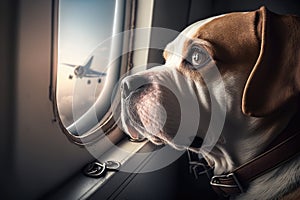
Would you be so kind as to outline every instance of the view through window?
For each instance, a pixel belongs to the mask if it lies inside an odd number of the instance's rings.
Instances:
[[[113,45],[112,35],[121,31],[122,27],[121,21],[124,13],[120,12],[124,6],[118,0],[59,0],[58,11],[57,72],[57,81],[56,96],[57,106],[61,121],[70,133],[76,135],[82,135],[99,121],[85,122],[80,125],[74,123],[85,117],[86,113],[90,110],[92,106],[98,103],[97,112],[103,112],[97,115],[98,118],[105,115],[109,107],[112,88],[108,88],[108,93],[104,91],[110,81],[116,82],[119,75],[119,66],[115,65],[110,66],[110,57],[113,48],[121,48]],[[116,69],[111,70],[108,66]]]

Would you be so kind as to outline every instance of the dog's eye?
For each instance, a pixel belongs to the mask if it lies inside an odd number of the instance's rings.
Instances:
[[[211,59],[208,53],[202,48],[198,46],[195,46],[191,48],[189,55],[187,59],[188,62],[192,65],[194,69],[198,69],[204,66],[211,61]]]

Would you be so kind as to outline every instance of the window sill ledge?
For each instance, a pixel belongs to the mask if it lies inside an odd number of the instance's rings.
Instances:
[[[47,196],[46,195],[46,199],[86,199],[90,197],[94,193],[101,188],[104,184],[108,183],[113,176],[118,174],[122,174],[119,183],[119,187],[131,174],[129,173],[125,173],[117,171],[116,172],[112,171],[107,171],[104,177],[95,178],[87,177],[81,171],[73,177],[58,189],[54,192]],[[150,142],[146,141],[135,143],[136,142],[131,142],[127,139],[123,139],[117,146],[121,151],[112,148],[100,156],[99,161],[103,162],[109,160],[119,161],[123,166],[130,159],[134,157],[134,154],[138,152],[143,151],[144,147],[148,146],[147,151],[155,149]],[[138,169],[147,158],[140,159],[134,160]],[[109,196],[111,195],[107,193],[113,193],[118,187],[118,186],[112,187],[112,191],[106,191],[107,195]],[[136,171],[137,169],[132,170]]]

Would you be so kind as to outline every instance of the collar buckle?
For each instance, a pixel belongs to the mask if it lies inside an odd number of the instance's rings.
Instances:
[[[217,187],[219,191],[220,189],[225,197],[226,196],[233,194],[237,194],[242,193],[245,191],[242,186],[242,185],[239,181],[234,173],[233,172],[228,174],[222,175],[216,175],[211,178],[210,184],[215,188]]]

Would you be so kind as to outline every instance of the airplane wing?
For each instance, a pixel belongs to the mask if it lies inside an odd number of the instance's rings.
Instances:
[[[88,60],[84,66],[86,69],[90,69],[94,56],[91,56],[89,60]]]
[[[93,77],[106,76],[106,73],[105,72],[101,72],[90,69],[87,70],[89,71],[87,71],[85,76],[87,77],[90,76],[88,77]]]
[[[77,65],[70,64],[66,63],[60,63],[62,64],[70,67],[74,67],[73,68],[77,66]]]
[[[95,78],[100,77],[98,75],[90,74],[85,74],[85,76],[83,77],[90,78]]]
[[[87,61],[85,65],[83,65],[84,68],[89,69],[91,66],[91,64],[93,60],[94,56],[91,56],[89,60]],[[74,67],[73,68],[78,66],[78,65],[70,64],[66,63],[60,63],[62,64],[70,67]],[[81,66],[80,64],[79,67],[80,66]]]

